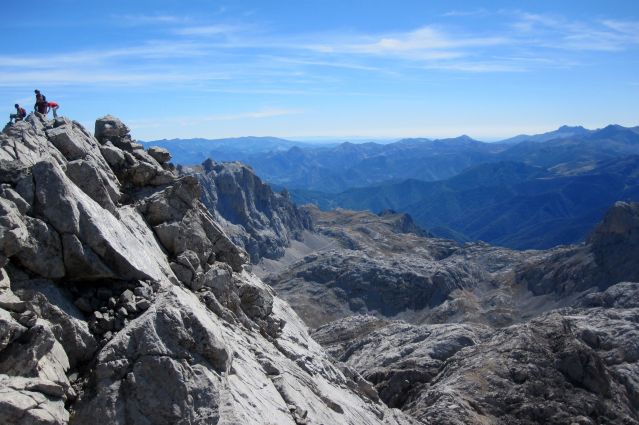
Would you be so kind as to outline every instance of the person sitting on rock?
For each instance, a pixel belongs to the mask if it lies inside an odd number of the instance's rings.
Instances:
[[[36,89],[37,90],[34,90],[36,98],[36,102],[34,106],[34,111],[38,112],[45,115],[47,114],[47,110],[48,108],[46,98],[44,95],[42,95],[40,91]]]
[[[53,114],[53,118],[57,118],[57,110],[59,109],[59,105],[55,102],[53,101],[49,101],[51,102],[47,102],[47,113],[48,115],[48,111],[51,110]]]
[[[23,120],[26,116],[27,114],[25,109],[21,107],[20,106],[19,104],[15,104],[16,112],[15,114],[10,114],[10,121],[8,122],[12,123],[17,122]]]

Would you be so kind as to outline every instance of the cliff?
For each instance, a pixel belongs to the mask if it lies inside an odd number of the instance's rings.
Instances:
[[[247,253],[233,242],[200,201],[200,187],[195,176],[177,176],[163,149],[145,149],[130,138],[128,128],[111,115],[96,121],[95,138],[78,123],[62,117],[51,121],[33,113],[25,121],[6,127],[0,136],[0,323],[0,422],[15,424],[339,424],[410,424],[400,411],[389,409],[380,401],[375,390],[352,369],[334,361],[307,334],[307,328],[286,302],[277,297],[268,286],[246,270]]]
[[[301,240],[304,230],[313,230],[310,215],[305,211],[297,208],[288,196],[287,192],[276,193],[254,173],[250,167],[237,162],[218,163],[209,159],[202,164],[202,171],[194,174],[198,179],[202,190],[201,200],[222,225],[235,243],[246,250],[252,263],[257,263],[261,258],[276,259],[282,256],[286,247],[290,246],[292,240]]]

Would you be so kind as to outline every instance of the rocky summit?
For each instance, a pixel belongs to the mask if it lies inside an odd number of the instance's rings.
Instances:
[[[97,120],[93,135],[76,122],[63,118],[51,120],[33,113],[26,120],[4,128],[0,138],[0,424],[86,424],[413,424],[405,413],[386,407],[373,387],[351,367],[334,360],[309,334],[296,312],[267,285],[247,270],[247,252],[228,237],[221,225],[200,201],[201,189],[197,177],[177,173],[166,150],[153,148],[146,150],[131,138],[127,127],[111,115]],[[220,188],[229,176],[218,177]]]

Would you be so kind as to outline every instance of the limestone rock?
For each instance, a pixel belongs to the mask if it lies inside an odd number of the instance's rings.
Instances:
[[[103,144],[107,141],[111,141],[113,143],[119,142],[127,136],[131,130],[117,118],[110,115],[106,115],[96,121],[94,134],[96,139]]]
[[[163,148],[159,147],[152,147],[148,149],[148,151],[149,155],[155,159],[158,163],[163,164],[171,160],[171,156],[169,152],[169,151]]]
[[[288,197],[280,193],[276,193],[266,184],[247,166],[239,163],[218,163],[208,160],[202,167],[205,172],[196,174],[202,188],[201,198],[206,207],[212,212],[232,239],[246,250],[250,257],[252,263],[256,263],[262,258],[276,259],[283,255],[285,246],[290,245],[291,241],[300,239],[303,231],[313,228],[310,218],[304,211],[297,208]]]
[[[83,160],[76,160],[68,163],[66,173],[68,177],[90,197],[104,208],[113,214],[117,216],[117,204],[121,196],[118,185],[107,176],[101,173],[100,169],[90,162]]]
[[[0,422],[8,424],[23,425],[67,425],[69,418],[69,414],[64,405],[63,391],[59,385],[45,379],[35,378],[23,378],[4,375],[0,375]]]

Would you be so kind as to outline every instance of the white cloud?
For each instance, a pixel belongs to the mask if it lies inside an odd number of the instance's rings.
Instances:
[[[496,36],[492,37],[472,36],[454,33],[430,26],[425,26],[409,32],[362,37],[358,40],[345,40],[328,43],[320,43],[307,45],[308,49],[326,53],[351,53],[382,56],[400,56],[410,59],[423,60],[448,59],[461,57],[466,55],[461,49],[471,47],[482,47],[502,45],[510,42],[506,37]]]
[[[580,51],[605,51],[612,52],[625,50],[639,45],[639,22],[633,21],[605,20],[593,22],[573,21],[561,17],[548,15],[525,13],[520,12],[516,14],[517,20],[512,24],[512,28],[516,30],[522,38],[521,42],[545,49],[558,49]]]
[[[173,32],[178,35],[187,36],[210,36],[227,34],[234,33],[239,31],[243,28],[239,26],[221,24],[217,25],[195,26],[174,29]]]
[[[118,23],[129,26],[158,25],[185,23],[192,21],[191,17],[184,16],[160,14],[138,14],[136,15],[130,14],[124,15],[113,15],[112,19]]]
[[[303,111],[295,109],[266,108],[258,111],[233,114],[211,115],[195,119],[202,121],[226,121],[243,119],[247,118],[254,119],[258,119],[276,117],[288,115],[293,115],[302,113]]]
[[[463,62],[437,63],[425,66],[428,69],[435,69],[449,71],[456,71],[472,73],[494,73],[517,72],[524,72],[528,70],[528,68],[522,64],[502,62],[504,63],[496,62],[481,62]]]
[[[490,14],[489,10],[483,9],[465,10],[452,10],[442,14],[441,16],[446,17],[468,17],[472,16],[475,17],[486,16]]]
[[[187,17],[167,15],[126,15],[117,17],[120,21],[161,26],[167,34],[166,39],[155,39],[127,46],[114,46],[102,49],[67,51],[43,55],[0,55],[0,86],[44,84],[73,85],[91,84],[114,85],[148,85],[160,83],[208,85],[211,81],[226,79],[235,82],[226,87],[208,86],[211,90],[269,94],[312,94],[344,88],[327,84],[348,81],[350,75],[326,72],[328,68],[339,68],[396,77],[429,70],[439,70],[463,73],[494,73],[519,72],[542,68],[579,66],[584,51],[616,52],[639,47],[639,21],[606,19],[590,22],[573,21],[557,16],[519,12],[499,12],[506,20],[488,30],[472,30],[462,27],[425,25],[410,31],[366,34],[331,31],[324,33],[301,33],[285,37],[262,28],[221,23],[212,25],[195,25],[196,21]],[[480,11],[448,12],[449,17]],[[571,56],[562,52],[571,51]]]

